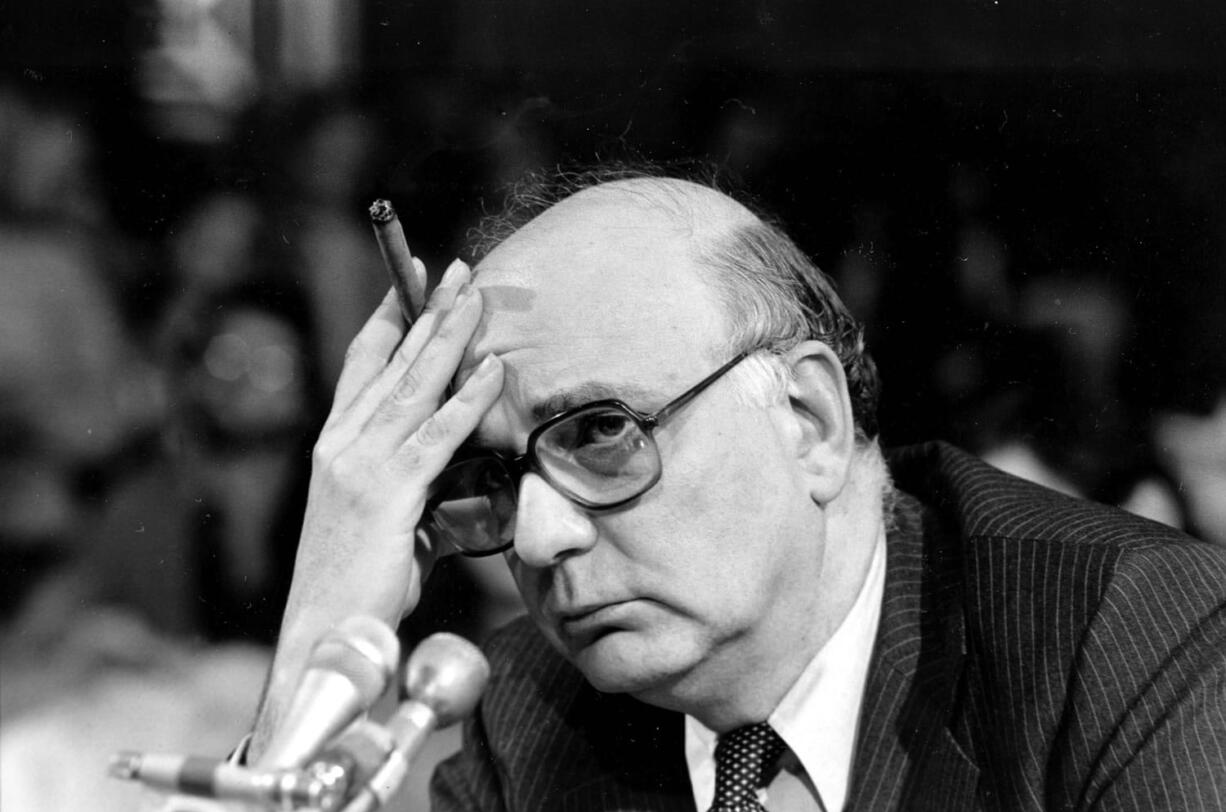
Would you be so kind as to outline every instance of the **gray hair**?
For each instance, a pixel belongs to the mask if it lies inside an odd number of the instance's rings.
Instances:
[[[876,367],[866,348],[863,327],[846,308],[830,280],[769,217],[747,206],[755,216],[712,239],[698,251],[698,261],[716,272],[711,283],[724,304],[730,329],[728,353],[764,351],[766,368],[756,367],[777,380],[784,380],[778,358],[804,340],[815,339],[827,344],[839,358],[847,379],[857,437],[863,442],[878,436],[877,404],[881,388]],[[469,250],[473,265],[533,218],[567,197],[592,187],[623,180],[662,180],[657,201],[674,206],[685,203],[665,184],[682,178],[727,195],[709,171],[697,176],[687,171],[684,178],[649,167],[616,164],[589,169],[531,173],[510,188],[501,211],[486,215],[469,234]]]
[[[872,439],[879,433],[876,410],[881,388],[876,366],[866,348],[863,329],[838,296],[830,279],[811,261],[779,227],[759,217],[755,222],[739,226],[702,252],[706,266],[718,271],[712,282],[724,302],[730,324],[729,344],[734,351],[763,349],[778,357],[803,341],[815,339],[827,344],[839,358],[846,376],[857,433],[862,439]]]

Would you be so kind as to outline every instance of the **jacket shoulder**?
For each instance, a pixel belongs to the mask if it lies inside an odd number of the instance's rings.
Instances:
[[[963,538],[972,539],[988,537],[1049,540],[1085,544],[1105,544],[1123,549],[1156,545],[1196,543],[1186,535],[1174,529],[1109,506],[1071,497],[1006,473],[947,443],[934,442],[889,450],[886,454],[895,484],[949,521]]]
[[[1001,796],[1017,795],[1025,785],[1057,807],[1111,795],[1130,782],[1154,780],[1172,752],[1187,745],[1198,760],[1207,754],[1188,742],[1217,746],[1226,736],[1220,725],[1226,705],[1226,550],[1193,540],[1183,533],[1110,507],[1072,498],[1007,475],[949,445],[930,444],[889,453],[895,484],[923,504],[925,527],[940,526],[938,553],[925,541],[925,570],[942,571],[957,585],[967,669],[963,690],[963,741],[975,754],[987,784]],[[1190,793],[1210,785],[1190,780],[1183,783]]]

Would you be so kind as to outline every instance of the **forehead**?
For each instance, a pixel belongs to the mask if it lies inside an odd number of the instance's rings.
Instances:
[[[726,334],[724,311],[696,258],[706,236],[690,216],[637,195],[597,189],[564,201],[524,227],[495,250],[476,268],[476,283],[483,293],[487,313],[464,362],[468,366],[490,352],[502,356],[515,386],[538,391],[595,380],[632,382],[643,387],[691,378],[694,370],[706,370]]]

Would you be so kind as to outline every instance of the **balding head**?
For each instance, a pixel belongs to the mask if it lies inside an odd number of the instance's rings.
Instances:
[[[646,179],[620,181],[586,188],[550,206],[506,237],[478,263],[474,276],[484,295],[487,314],[469,360],[487,352],[502,352],[508,348],[530,352],[549,346],[551,365],[583,369],[599,358],[606,360],[624,351],[628,365],[661,350],[678,357],[694,357],[699,368],[707,361],[723,360],[728,332],[723,304],[697,261],[714,234],[749,215],[734,202],[696,184]],[[511,364],[513,382],[519,365]]]
[[[742,204],[715,188],[685,179],[662,177],[639,177],[616,180],[588,187],[557,203],[552,209],[564,208],[569,204],[598,200],[603,204],[634,210],[644,217],[669,224],[686,235],[693,248],[700,248],[726,238],[738,228],[751,226],[759,222],[759,218]]]
[[[676,242],[685,244],[686,254],[723,310],[725,331],[715,355],[730,355],[742,351],[765,350],[764,359],[777,358],[802,341],[816,338],[832,348],[845,369],[859,439],[864,443],[878,433],[876,412],[880,386],[875,366],[864,345],[862,325],[848,312],[830,281],[779,227],[709,183],[655,175],[639,169],[617,167],[529,177],[512,189],[503,211],[488,217],[470,234],[474,258],[480,260],[516,235],[528,235],[582,205],[586,216],[613,217],[624,223],[627,233],[637,228],[645,235],[667,232]],[[494,306],[507,306],[523,300],[522,292],[493,290]],[[769,365],[779,378],[782,369],[778,363]]]

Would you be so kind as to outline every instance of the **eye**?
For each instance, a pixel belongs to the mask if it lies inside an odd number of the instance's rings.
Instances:
[[[625,476],[634,466],[634,462],[648,441],[634,420],[621,412],[611,411],[594,413],[585,417],[577,428],[574,444],[572,450],[573,460],[586,470],[606,477]]]
[[[633,421],[623,413],[615,411],[597,412],[578,418],[575,430],[574,448],[578,450],[593,446],[601,446],[617,444],[625,440],[629,434],[637,431],[637,427]]]

